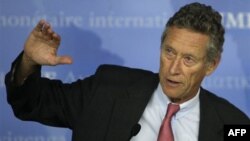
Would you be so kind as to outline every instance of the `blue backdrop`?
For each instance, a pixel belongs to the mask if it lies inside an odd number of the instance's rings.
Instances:
[[[10,107],[6,101],[6,93],[4,83],[4,75],[10,68],[11,63],[23,48],[23,44],[27,36],[39,19],[43,18],[48,20],[57,32],[63,37],[59,54],[64,54],[71,55],[75,61],[72,65],[68,65],[53,67],[43,67],[43,74],[45,77],[61,79],[65,82],[71,82],[79,78],[82,78],[93,73],[97,66],[104,63],[116,64],[146,69],[157,72],[159,67],[160,38],[165,24],[169,17],[181,6],[193,0],[159,0],[155,1],[151,0],[24,0],[20,1],[16,0],[0,0],[0,94],[0,141],[19,141],[23,140],[36,141],[63,141],[70,140],[71,134],[71,130],[50,127],[42,125],[38,123],[21,121],[15,118]],[[203,82],[203,86],[228,100],[250,116],[250,53],[249,42],[250,44],[250,1],[220,0],[201,0],[199,1],[211,5],[220,12],[223,17],[223,23],[226,29],[224,49],[222,61],[216,72],[209,77]]]

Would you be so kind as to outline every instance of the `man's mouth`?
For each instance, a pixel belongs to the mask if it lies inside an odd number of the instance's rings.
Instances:
[[[167,79],[167,84],[172,87],[176,87],[180,85],[181,83],[181,82],[169,79]]]

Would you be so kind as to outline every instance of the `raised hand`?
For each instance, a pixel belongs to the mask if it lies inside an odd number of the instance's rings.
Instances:
[[[18,85],[22,85],[28,76],[38,68],[37,66],[40,65],[53,65],[64,64],[68,64],[72,63],[72,59],[68,56],[58,56],[57,53],[58,48],[61,40],[59,35],[53,31],[50,25],[44,20],[40,20],[38,24],[36,26],[32,31],[26,41],[24,47],[24,51],[20,65],[18,65],[15,69],[14,79],[13,79],[15,84]]]
[[[53,31],[51,25],[47,22],[44,20],[40,20],[39,22],[30,34],[25,43],[23,57],[24,61],[30,65],[53,65],[64,64],[68,64],[72,63],[72,59],[68,56],[57,56],[57,51],[60,44],[61,39],[59,35]]]

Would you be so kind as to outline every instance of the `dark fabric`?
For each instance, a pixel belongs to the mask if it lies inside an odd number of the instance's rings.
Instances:
[[[150,98],[157,86],[159,82],[158,74],[143,70],[110,65],[103,65],[98,68],[95,74],[82,80],[78,80],[70,84],[65,84],[58,80],[51,80],[40,77],[40,70],[34,73],[27,78],[23,86],[19,87],[15,86],[12,82],[12,76],[13,68],[20,60],[20,56],[13,64],[10,72],[6,76],[5,80],[8,97],[7,98],[10,105],[11,105],[15,115],[22,120],[35,121],[52,126],[71,128],[73,132],[72,141],[126,141],[130,139],[134,128],[137,124]],[[200,108],[201,112],[200,118],[199,141],[223,141],[223,125],[228,123],[233,124],[250,124],[249,118],[238,109],[225,100],[218,97],[208,91],[201,88],[200,99]]]

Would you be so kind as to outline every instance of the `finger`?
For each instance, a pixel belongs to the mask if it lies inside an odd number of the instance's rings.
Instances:
[[[51,39],[54,32],[52,29],[53,28],[49,28],[47,31],[47,34],[51,36]]]
[[[39,21],[35,28],[36,31],[41,32],[43,28],[43,27],[46,22],[43,18],[42,20]]]
[[[52,39],[55,44],[59,45],[61,40],[60,34],[59,36],[58,34],[54,32],[52,35]]]
[[[42,34],[45,34],[44,38],[49,41],[51,41],[49,40],[53,41],[53,37],[54,31],[50,28],[45,30],[47,31]]]
[[[59,45],[60,41],[59,35],[58,35],[52,30],[52,26],[48,23],[45,23],[43,27],[43,32],[42,30],[43,37],[44,39],[52,43],[54,43],[58,45]]]
[[[44,23],[43,27],[42,28],[42,33],[46,35],[47,35],[49,30],[52,30],[50,24],[48,23]]]
[[[57,64],[72,64],[73,61],[71,57],[69,56],[57,56],[56,61],[57,59]]]

